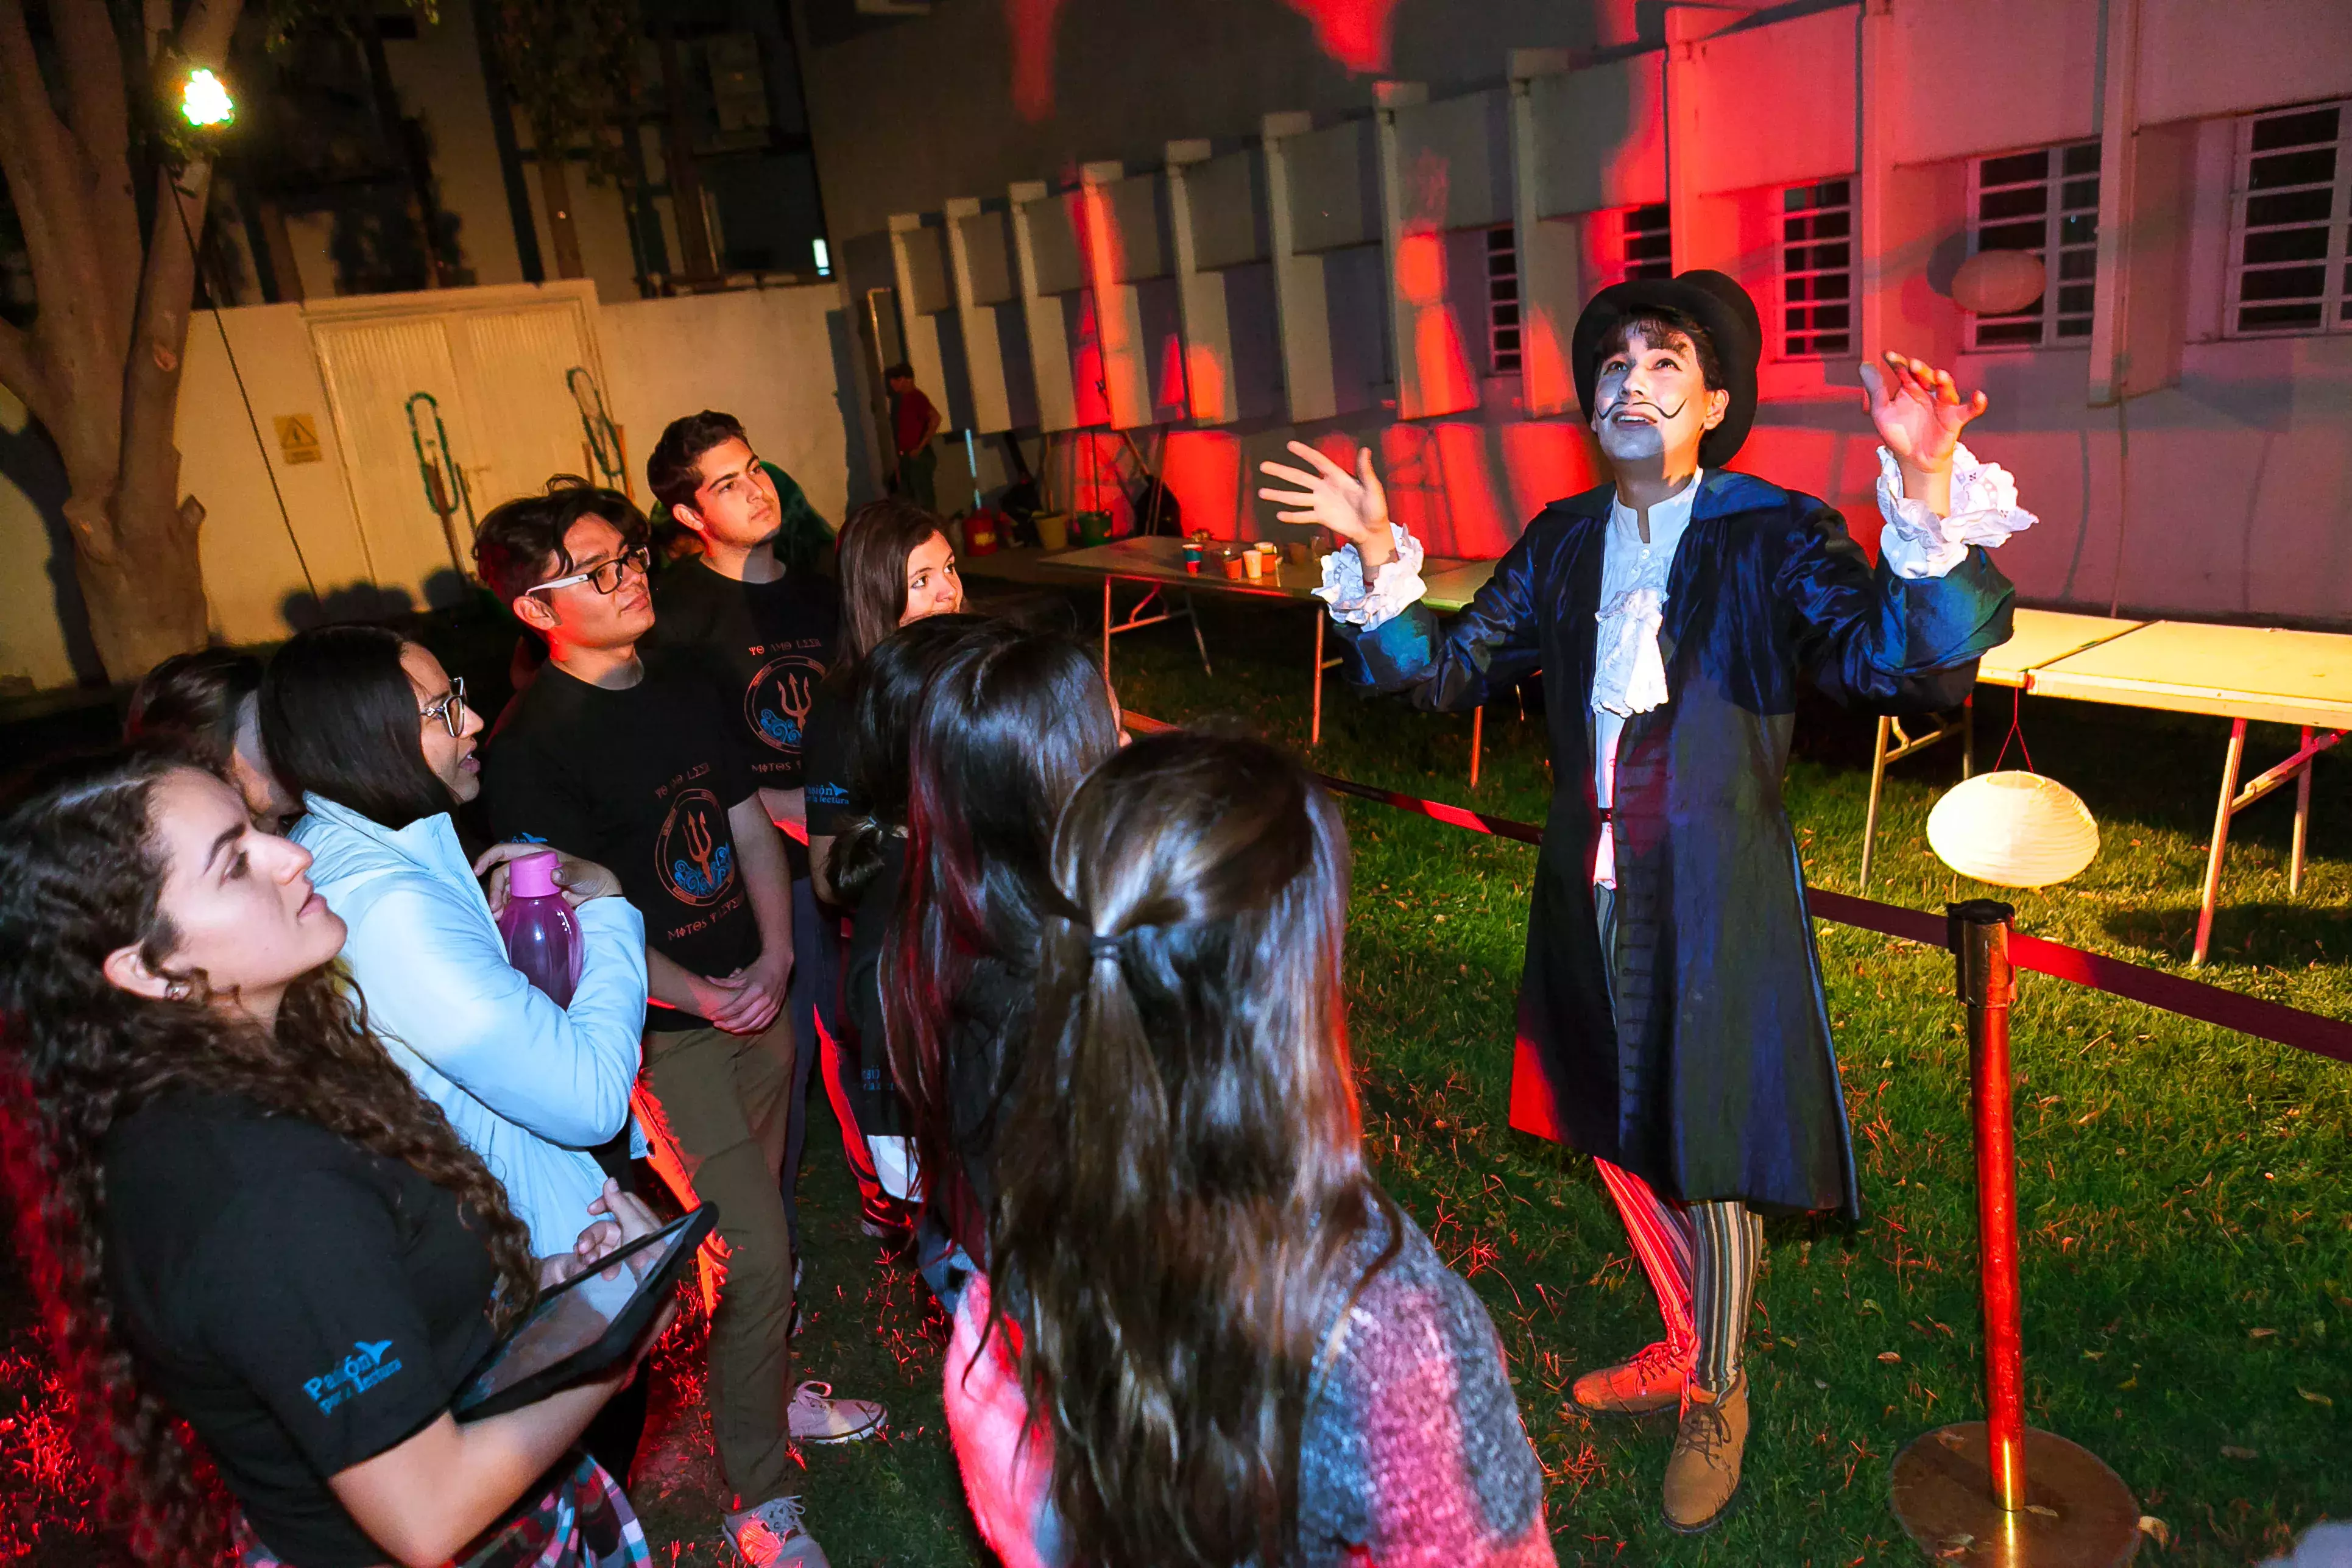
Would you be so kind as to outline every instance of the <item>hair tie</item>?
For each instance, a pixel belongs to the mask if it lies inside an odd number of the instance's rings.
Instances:
[[[1118,958],[1120,954],[1121,937],[1114,935],[1095,934],[1090,939],[1090,952],[1095,960],[1099,961],[1105,958]]]

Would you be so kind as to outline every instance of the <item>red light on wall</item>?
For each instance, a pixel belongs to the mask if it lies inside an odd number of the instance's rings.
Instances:
[[[1204,529],[1214,538],[1229,540],[1240,538],[1241,501],[1244,481],[1241,443],[1237,436],[1219,431],[1184,430],[1170,432],[1161,463],[1161,477],[1181,508],[1185,532]]]
[[[1293,9],[1307,16],[1313,23],[1318,46],[1338,63],[1353,72],[1368,74],[1388,70],[1391,58],[1390,20],[1396,0],[1286,0]]]
[[[1054,107],[1053,58],[1055,26],[1064,0],[1005,0],[1006,17],[1011,36],[1013,60],[1012,92],[1016,111],[1033,124],[1051,116]]]

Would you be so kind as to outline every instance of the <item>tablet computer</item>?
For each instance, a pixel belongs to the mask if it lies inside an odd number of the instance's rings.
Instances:
[[[591,1268],[543,1292],[530,1312],[492,1351],[454,1397],[451,1413],[462,1420],[479,1419],[516,1409],[608,1370],[629,1352],[674,1292],[676,1283],[717,1218],[716,1205],[705,1203],[655,1232],[622,1247]]]

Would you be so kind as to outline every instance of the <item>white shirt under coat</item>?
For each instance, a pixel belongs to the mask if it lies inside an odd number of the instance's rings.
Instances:
[[[583,970],[569,1007],[560,1006],[514,967],[446,813],[394,830],[313,794],[289,836],[313,854],[312,885],[349,928],[341,956],[366,1003],[368,1023],[395,1059],[501,1183],[539,1257],[569,1250],[593,1216],[586,1205],[603,1191],[604,1172],[589,1152],[627,1125],[647,995],[643,919],[623,897],[593,899],[573,910],[583,933]]]

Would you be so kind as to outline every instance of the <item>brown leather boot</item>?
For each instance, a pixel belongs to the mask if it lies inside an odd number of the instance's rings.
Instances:
[[[1690,1364],[1689,1358],[1675,1352],[1666,1342],[1657,1342],[1643,1349],[1627,1361],[1581,1375],[1571,1387],[1571,1401],[1586,1414],[1599,1415],[1637,1415],[1675,1406],[1682,1401]]]
[[[1729,1511],[1739,1489],[1744,1446],[1749,1428],[1748,1382],[1743,1372],[1729,1388],[1715,1394],[1690,1383],[1677,1436],[1666,1469],[1662,1493],[1664,1517],[1671,1529],[1691,1535],[1712,1528]]]

